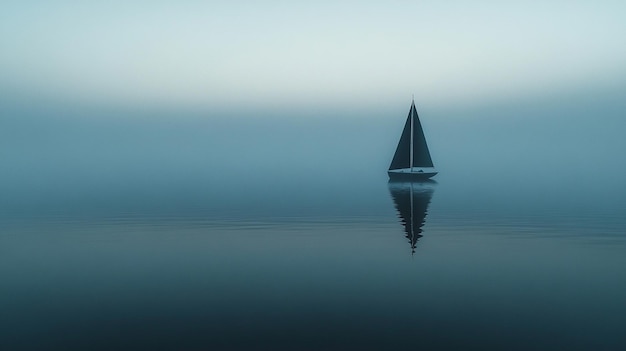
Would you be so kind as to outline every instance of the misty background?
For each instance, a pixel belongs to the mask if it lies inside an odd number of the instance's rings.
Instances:
[[[92,4],[70,1],[55,2],[27,1],[3,5],[0,14],[0,187],[4,209],[26,208],[66,198],[76,202],[133,194],[141,199],[163,193],[222,198],[221,206],[239,207],[262,189],[276,189],[277,193],[263,195],[264,202],[273,202],[303,186],[331,189],[331,185],[347,181],[364,186],[377,178],[383,184],[413,93],[441,183],[451,174],[461,180],[454,190],[460,197],[479,196],[481,187],[515,188],[530,201],[548,201],[552,197],[572,195],[572,187],[608,201],[620,201],[624,194],[626,109],[626,47],[623,3],[615,1],[534,3],[485,1],[469,4],[451,1],[430,5],[419,2],[326,2],[310,4],[277,1],[257,2],[147,2]],[[328,203],[337,196],[326,190]],[[501,204],[512,202],[503,194]],[[182,206],[186,200],[171,203]]]

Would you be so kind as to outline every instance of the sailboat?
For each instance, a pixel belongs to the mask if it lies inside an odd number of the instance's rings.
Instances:
[[[414,100],[412,100],[410,110],[394,156],[388,171],[389,179],[408,180],[421,180],[430,178],[438,173],[435,169],[432,161],[421,124],[415,106]]]

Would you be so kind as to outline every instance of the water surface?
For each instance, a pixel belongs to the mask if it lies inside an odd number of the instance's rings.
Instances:
[[[314,126],[301,139],[293,136],[300,127],[276,131],[277,142],[256,127],[242,130],[252,139],[248,154],[215,130],[200,130],[175,124],[172,131],[138,136],[138,130],[113,127],[109,137],[89,138],[90,130],[66,131],[67,145],[50,135],[51,149],[31,150],[4,160],[13,167],[4,174],[0,204],[0,350],[296,350],[397,349],[618,350],[626,347],[626,272],[626,186],[620,177],[609,175],[571,177],[567,164],[546,164],[544,175],[516,171],[515,166],[494,162],[490,172],[453,163],[446,151],[432,147],[436,165],[441,160],[436,182],[421,184],[389,184],[384,169],[395,146],[395,137],[373,142],[381,124],[366,122],[357,130],[371,137],[344,140],[348,127],[332,132]],[[292,145],[294,154],[287,153],[280,145]],[[323,143],[314,144],[321,132],[325,137]]]

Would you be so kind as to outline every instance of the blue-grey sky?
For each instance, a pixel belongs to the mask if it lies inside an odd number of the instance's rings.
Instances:
[[[121,105],[156,105],[222,108],[245,102],[269,107],[359,104],[397,106],[398,102],[405,104],[411,93],[432,106],[486,104],[573,90],[592,89],[624,81],[626,74],[626,3],[622,1],[559,1],[539,2],[517,1],[277,1],[46,1],[26,0],[0,4],[0,88],[4,96],[74,103]]]

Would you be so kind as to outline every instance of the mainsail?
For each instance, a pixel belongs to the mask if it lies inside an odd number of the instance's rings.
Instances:
[[[389,170],[398,169],[402,169],[416,167],[433,167],[433,163],[426,142],[424,134],[416,109],[414,102],[412,102],[410,110],[399,142],[391,164]]]
[[[433,167],[433,164],[426,141],[422,127],[417,113],[416,108],[414,103],[412,103],[413,121],[413,162],[412,167]]]

